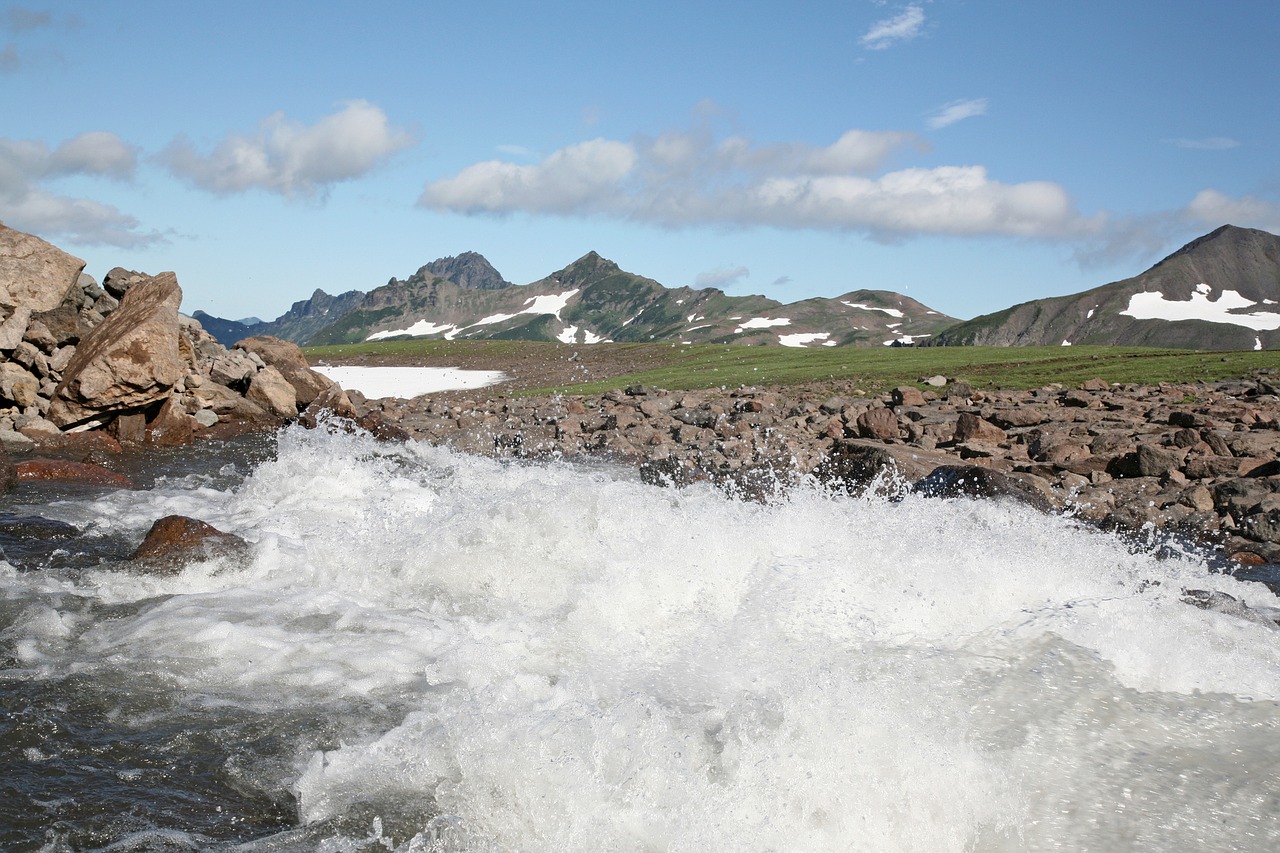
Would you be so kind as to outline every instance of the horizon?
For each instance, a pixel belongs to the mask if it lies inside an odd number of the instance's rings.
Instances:
[[[533,283],[591,251],[667,287],[716,287],[731,295],[758,294],[785,303],[865,289],[897,292],[959,319],[1129,278],[1225,223],[1280,234],[1280,146],[1274,112],[1258,108],[1248,81],[1274,79],[1280,19],[1256,0],[1220,8],[1152,2],[1044,7],[999,0],[975,6],[952,0],[772,6],[746,13],[727,3],[647,5],[642,11],[566,1],[537,9],[502,1],[461,10],[400,2],[314,4],[303,17],[275,4],[134,2],[94,5],[62,1],[0,3],[0,108],[10,119],[0,137],[0,220],[79,256],[99,281],[113,267],[178,274],[186,312],[273,319],[313,292],[369,291],[439,258],[476,250],[514,284]]]

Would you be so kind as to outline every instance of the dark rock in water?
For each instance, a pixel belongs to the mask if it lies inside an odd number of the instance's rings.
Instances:
[[[913,490],[928,497],[972,497],[994,499],[1007,498],[1026,504],[1042,512],[1050,512],[1054,509],[1048,498],[1032,486],[1006,474],[975,465],[942,465],[916,484]]]
[[[17,470],[7,454],[0,451],[0,493],[6,492],[12,489],[16,484],[18,480]]]
[[[229,554],[248,547],[246,542],[238,536],[220,531],[205,522],[184,516],[172,515],[163,518],[154,523],[144,540],[133,554],[130,560],[147,562],[166,570],[176,570],[181,562]]]
[[[821,482],[860,494],[879,477],[898,473],[897,462],[892,454],[882,447],[866,445],[842,444],[836,446],[826,460],[815,469],[815,474]]]
[[[1228,594],[1215,590],[1183,589],[1181,600],[1198,608],[1233,616],[1274,629],[1278,627],[1276,619],[1250,607],[1245,603]]]
[[[131,489],[136,487],[129,477],[96,464],[63,460],[42,458],[21,461],[14,466],[18,480],[36,480],[74,482],[89,485],[97,485]]]

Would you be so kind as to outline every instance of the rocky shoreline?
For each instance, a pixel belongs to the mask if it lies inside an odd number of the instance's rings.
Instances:
[[[875,396],[847,384],[673,392],[637,386],[592,396],[517,397],[479,392],[369,401],[352,394],[357,410],[397,428],[396,434],[473,453],[521,459],[604,459],[637,465],[646,481],[678,485],[706,479],[744,497],[757,498],[809,476],[853,492],[886,487],[885,471],[894,472],[899,488],[914,488],[935,495],[1005,496],[1131,535],[1164,530],[1220,549],[1241,564],[1280,563],[1280,376],[1265,374],[1250,379],[1207,384],[1111,385],[1097,379],[1076,387],[1051,386],[1027,391],[980,390],[937,376]]]

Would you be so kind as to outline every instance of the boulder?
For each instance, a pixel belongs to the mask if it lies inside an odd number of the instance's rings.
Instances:
[[[283,419],[291,420],[298,415],[297,397],[294,388],[275,367],[267,366],[257,372],[252,378],[246,394],[247,398],[269,412]]]
[[[132,555],[131,560],[147,562],[163,570],[176,571],[183,562],[216,557],[247,549],[247,543],[240,537],[220,531],[207,523],[187,516],[172,515],[160,519],[154,523],[143,541]]]
[[[48,417],[63,428],[108,414],[141,409],[164,399],[184,373],[178,347],[178,310],[182,294],[174,273],[163,273],[131,286],[119,307],[81,341],[56,389]]]
[[[77,284],[85,262],[32,235],[0,225],[0,304],[10,308],[23,307],[31,312],[48,311],[57,307]]]
[[[41,458],[21,461],[14,466],[19,480],[32,480],[74,482],[89,485],[131,489],[136,487],[129,477],[96,464],[56,459]]]
[[[867,409],[856,417],[856,426],[858,434],[863,437],[883,440],[898,439],[900,435],[897,417],[891,409],[880,407]]]
[[[998,444],[1007,438],[1006,433],[999,427],[969,412],[963,412],[958,416],[954,433],[954,440],[961,443],[974,442],[986,444]]]
[[[233,348],[254,353],[267,365],[278,370],[285,380],[295,389],[297,409],[305,409],[319,395],[336,383],[311,368],[300,348],[293,342],[270,336],[253,336],[236,342]]]
[[[928,497],[974,497],[990,499],[1009,499],[1025,504],[1043,512],[1049,512],[1055,509],[1043,490],[1028,482],[978,465],[941,465],[915,485],[913,490]]]

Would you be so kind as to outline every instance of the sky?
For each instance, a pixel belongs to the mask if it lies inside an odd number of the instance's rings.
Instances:
[[[668,286],[716,286],[733,295],[760,294],[785,302],[865,288],[897,291],[951,316],[967,318],[1035,298],[1073,293],[1137,274],[1190,240],[1226,223],[1280,233],[1280,11],[1274,0],[1078,0],[1072,3],[984,0],[797,2],[440,2],[229,1],[0,2],[0,221],[79,255],[98,281],[113,267],[178,274],[185,312],[272,319],[315,291],[371,290],[441,257],[477,250],[517,285],[539,280],[592,251]]]

